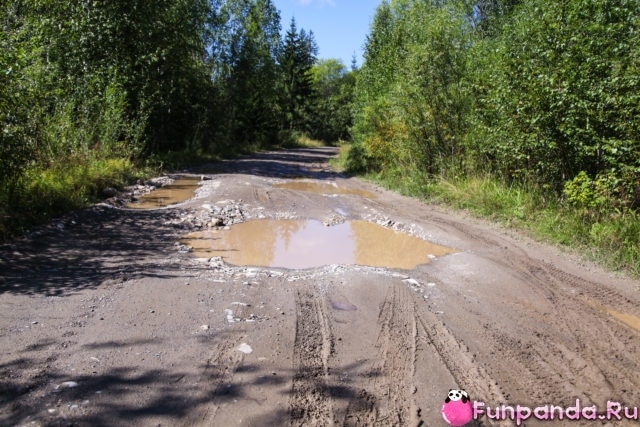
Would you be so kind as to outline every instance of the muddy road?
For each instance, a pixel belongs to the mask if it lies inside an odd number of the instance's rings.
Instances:
[[[329,426],[446,426],[439,411],[450,388],[464,388],[479,408],[554,405],[567,408],[581,404],[581,420],[542,420],[530,415],[526,425],[637,425],[632,410],[640,405],[640,283],[615,275],[508,230],[402,196],[332,171],[326,161],[336,150],[323,148],[267,152],[190,171],[196,190],[186,201],[160,208],[136,209],[117,198],[53,222],[0,249],[0,425],[158,426]],[[468,425],[515,425],[515,420],[498,420],[494,410],[492,419],[485,414]],[[329,230],[344,233],[316,243]],[[321,249],[307,256],[307,245]],[[410,266],[401,263],[418,254]],[[301,264],[285,264],[295,256]],[[233,258],[250,251],[250,258]],[[410,241],[397,244],[397,235]],[[240,224],[256,225],[241,231]]]

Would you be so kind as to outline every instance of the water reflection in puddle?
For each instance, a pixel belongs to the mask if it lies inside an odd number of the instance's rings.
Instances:
[[[193,256],[204,258],[220,256],[228,263],[236,265],[252,265],[298,269],[315,267],[332,264],[346,264],[405,269],[412,269],[419,265],[428,263],[431,257],[454,253],[453,249],[434,244],[403,233],[390,230],[375,224],[363,221],[352,221],[328,227],[316,220],[257,220],[234,225],[228,230],[213,230],[190,233],[182,242],[193,248]]]
[[[318,182],[298,180],[294,180],[272,185],[273,187],[298,191],[310,192],[322,194],[338,194],[357,195],[366,198],[377,198],[374,193],[364,190],[343,188],[334,183],[324,182]]]
[[[200,181],[199,177],[183,177],[177,179],[171,184],[154,190],[140,197],[137,201],[127,204],[125,207],[137,209],[153,209],[167,206],[185,201],[191,198],[195,195],[195,191]]]

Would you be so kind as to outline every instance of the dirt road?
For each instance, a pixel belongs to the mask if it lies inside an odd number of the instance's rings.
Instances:
[[[597,407],[597,414],[583,411],[580,421],[527,419],[527,425],[637,425],[638,421],[624,421],[624,409],[607,413],[607,404],[618,403],[633,417],[632,409],[640,406],[640,283],[610,274],[566,254],[499,227],[405,197],[331,171],[326,161],[336,150],[326,148],[267,152],[190,172],[202,178],[193,199],[162,209],[135,210],[104,203],[59,220],[0,249],[0,425],[156,426],[315,425],[446,426],[439,411],[450,388],[463,388],[484,410],[502,405],[537,407],[544,405]],[[361,220],[456,250],[444,255],[431,255],[424,264],[410,270],[334,263],[305,269],[231,265],[222,257],[196,257],[182,238],[197,230],[215,230],[221,242],[236,224],[256,220],[320,220],[328,228]],[[385,237],[360,245],[380,259],[405,258]],[[468,425],[514,425],[516,421],[491,419],[485,414]],[[237,244],[255,248],[268,237],[242,237]]]

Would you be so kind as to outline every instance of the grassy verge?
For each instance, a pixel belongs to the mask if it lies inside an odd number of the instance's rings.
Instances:
[[[349,154],[350,144],[341,142],[339,145],[339,152],[338,156],[330,159],[329,163],[332,168],[340,172],[345,172]]]
[[[478,217],[486,218],[525,232],[536,239],[573,249],[589,259],[614,270],[624,271],[635,277],[640,277],[640,215],[634,211],[615,212],[605,215],[594,215],[586,211],[576,209],[563,203],[553,196],[546,195],[533,188],[505,185],[501,180],[488,176],[459,177],[430,181],[405,175],[368,174],[363,177],[407,195],[421,198],[426,201],[466,210]],[[334,167],[343,169],[348,155],[349,146],[342,146],[339,157],[333,161]]]
[[[119,189],[136,181],[160,174],[164,171],[174,171],[196,166],[225,158],[229,158],[259,150],[257,146],[252,149],[248,147],[236,152],[226,152],[218,155],[189,151],[172,152],[152,155],[143,163],[135,163],[127,159],[117,158],[96,158],[80,156],[62,161],[45,168],[33,167],[24,171],[18,180],[9,184],[0,182],[0,243],[23,233],[35,225],[40,224],[74,210],[82,208],[103,198],[103,190],[108,187]],[[318,147],[324,144],[299,133],[294,133],[279,146],[273,148],[289,148]]]
[[[297,132],[293,132],[285,138],[282,138],[283,142],[276,148],[314,148],[321,147],[327,145],[323,142],[312,138],[303,133]]]
[[[25,171],[20,179],[10,184],[5,184],[0,196],[0,241],[19,235],[34,225],[39,224],[68,212],[85,206],[98,200],[102,195],[103,190],[108,187],[121,188],[137,179],[144,178],[152,173],[152,168],[137,166],[127,159],[116,158],[106,159],[69,159],[65,162],[45,168],[32,168]]]

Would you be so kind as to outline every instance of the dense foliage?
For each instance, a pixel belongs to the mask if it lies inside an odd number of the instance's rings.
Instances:
[[[215,155],[238,152],[290,141],[292,135],[302,131],[326,139],[345,137],[350,121],[345,116],[353,84],[334,84],[333,80],[344,82],[348,73],[342,71],[319,78],[315,70],[317,50],[312,32],[297,28],[294,20],[283,38],[279,13],[271,0],[115,0],[105,1],[3,0],[0,4],[0,220],[0,236],[9,232],[6,219],[24,216],[52,215],[85,201],[107,185],[116,185],[135,169],[131,164],[175,152],[207,153]],[[331,117],[335,109],[341,110],[336,122]]]
[[[633,0],[489,0],[479,1],[461,0],[435,1],[390,0],[378,7],[366,45],[365,62],[359,72],[355,92],[353,137],[355,142],[348,163],[353,170],[381,171],[388,176],[409,176],[418,181],[427,181],[433,177],[483,172],[497,176],[509,183],[525,183],[561,197],[576,206],[590,209],[611,210],[638,209],[640,201],[640,3]]]
[[[291,22],[283,35],[279,12],[271,0],[206,0],[104,1],[4,0],[0,2],[0,237],[17,233],[23,225],[86,203],[107,186],[119,186],[134,178],[141,165],[166,158],[167,153],[228,154],[290,142],[302,134],[327,142],[350,139],[353,143],[346,164],[351,170],[374,172],[387,179],[425,190],[442,180],[492,182],[479,188],[515,188],[535,191],[536,207],[549,203],[550,210],[578,216],[583,241],[613,251],[623,247],[626,259],[640,259],[638,225],[640,192],[640,2],[632,0],[383,0],[377,9],[366,41],[363,67],[349,70],[338,60],[318,60],[314,35]],[[507,207],[524,220],[524,207]]]

